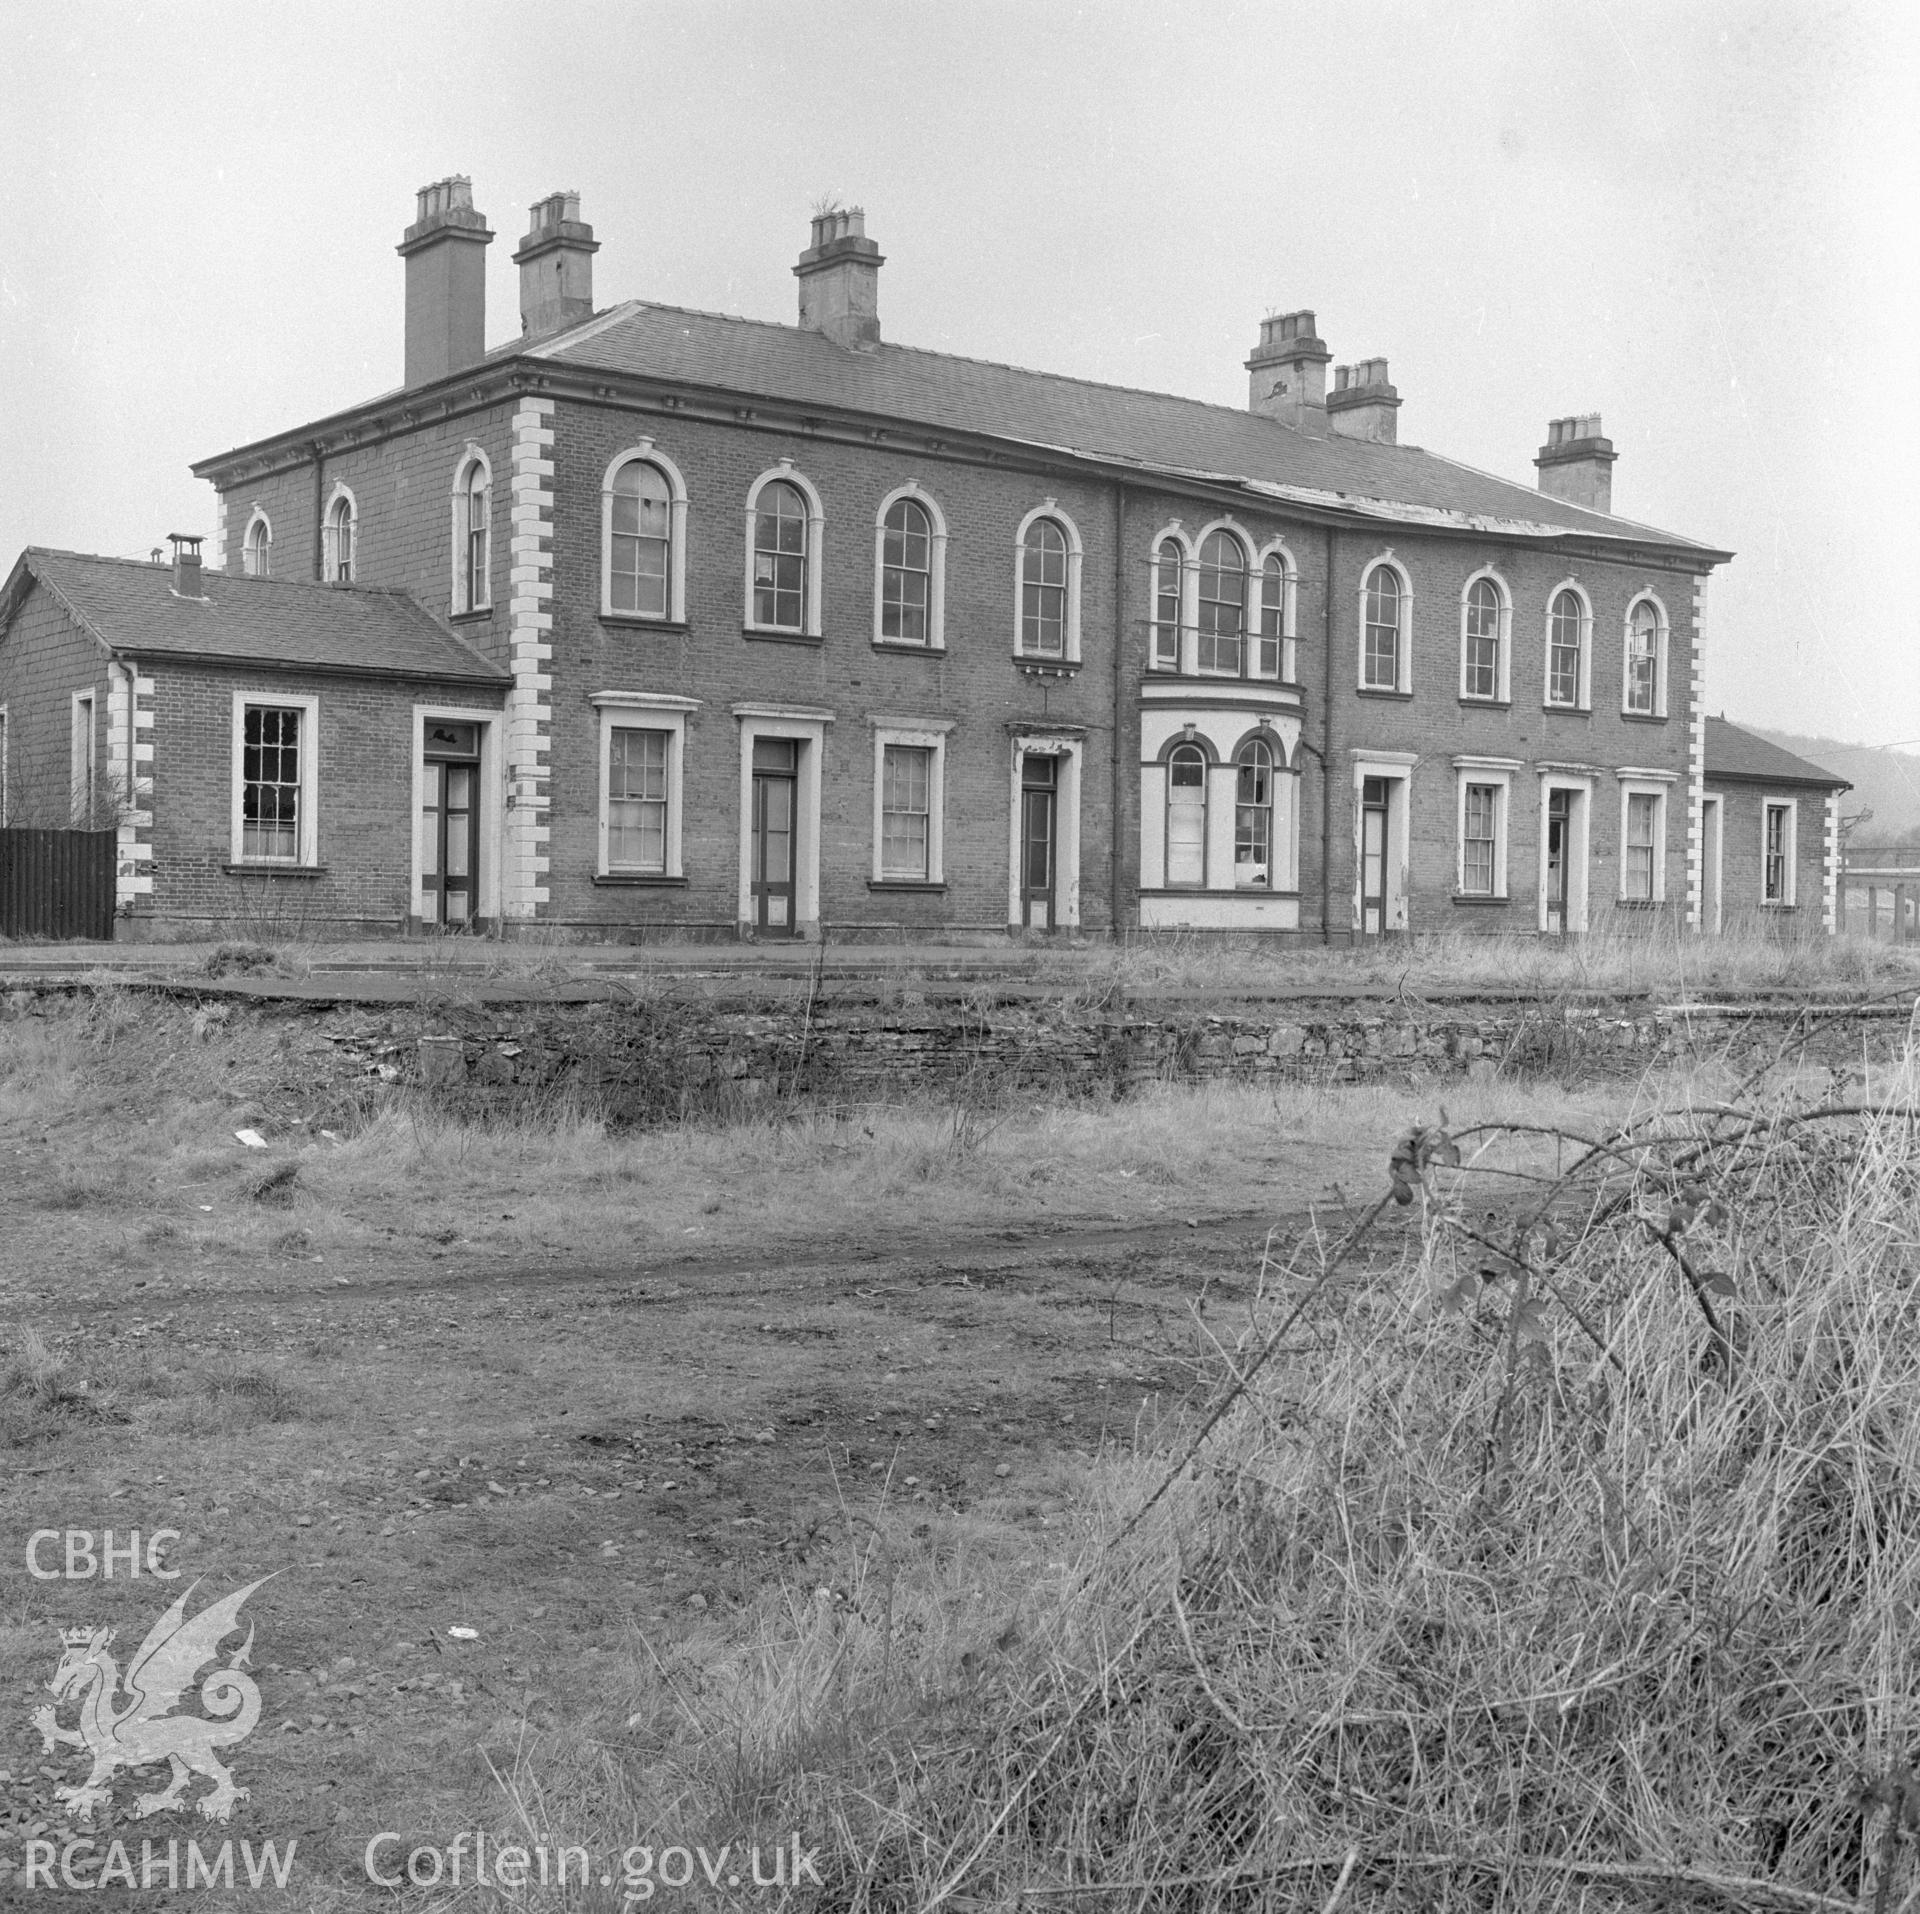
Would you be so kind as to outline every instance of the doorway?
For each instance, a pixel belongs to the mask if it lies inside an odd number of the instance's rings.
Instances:
[[[796,937],[796,831],[800,741],[790,738],[756,737],[752,749],[750,888],[753,927],[757,935],[776,939]]]
[[[1361,823],[1361,929],[1364,936],[1379,936],[1389,928],[1388,901],[1390,798],[1389,780],[1381,777],[1365,777],[1362,786]]]
[[[1058,757],[1026,754],[1022,760],[1021,819],[1021,923],[1026,930],[1049,933],[1056,928],[1056,905],[1059,763]]]
[[[1565,789],[1549,790],[1546,826],[1546,849],[1547,871],[1545,898],[1545,932],[1549,935],[1565,935],[1569,927],[1569,876],[1572,847],[1572,813],[1574,793]]]
[[[478,723],[429,720],[424,727],[421,836],[423,922],[431,927],[459,930],[471,929],[478,919],[480,888],[480,744]]]

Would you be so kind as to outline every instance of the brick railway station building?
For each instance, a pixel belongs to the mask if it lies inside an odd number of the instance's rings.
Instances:
[[[1698,708],[1702,586],[1727,553],[1610,514],[1612,446],[1592,416],[1554,421],[1529,488],[1396,442],[1397,395],[1379,358],[1333,368],[1310,311],[1261,323],[1244,411],[901,347],[880,337],[880,253],[857,210],[822,213],[799,260],[797,326],[633,302],[594,310],[594,237],[571,193],[541,202],[519,247],[522,333],[487,350],[483,264],[492,235],[459,177],[425,188],[405,237],[405,383],[399,390],[198,463],[219,496],[215,554],[144,565],[29,549],[0,594],[0,700],[15,821],[107,815],[120,833],[118,910],[126,935],[183,936],[265,920],[325,935],[472,925],[610,938],[966,937],[1184,927],[1344,940],[1416,928],[1554,932],[1704,919],[1705,718]]]

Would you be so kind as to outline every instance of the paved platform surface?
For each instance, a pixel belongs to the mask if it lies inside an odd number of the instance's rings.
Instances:
[[[1044,1000],[1101,989],[1110,981],[1113,946],[1102,941],[1034,947],[933,944],[775,944],[540,945],[440,939],[295,947],[281,951],[273,967],[255,971],[217,960],[232,944],[0,943],[0,989],[70,989],[112,983],[174,995],[312,1003],[404,1004],[442,997],[487,1003],[628,1001],[662,991],[777,1001],[817,993],[824,999],[871,999],[909,990],[933,1001],[990,992],[997,1001]],[[1220,982],[1135,980],[1126,987],[1128,1003],[1203,1007],[1268,1002],[1378,1001],[1381,1006],[1543,1001],[1635,1004],[1710,1016],[1784,1005],[1852,1014],[1863,1002],[1859,989],[1831,987],[1790,995],[1775,989],[1710,988],[1694,998],[1660,986],[1572,988],[1490,983],[1344,981],[1328,974],[1330,954],[1303,951],[1297,978],[1279,958],[1269,976]],[[1914,984],[1866,993],[1874,1015],[1905,1016],[1914,1008]]]

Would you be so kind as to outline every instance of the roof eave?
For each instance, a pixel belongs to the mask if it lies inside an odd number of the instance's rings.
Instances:
[[[264,657],[199,649],[157,648],[137,645],[109,646],[115,656],[151,664],[164,660],[170,663],[293,674],[302,674],[417,683],[454,683],[484,685],[505,690],[512,682],[510,672],[453,664],[440,668],[348,664],[284,657]]]

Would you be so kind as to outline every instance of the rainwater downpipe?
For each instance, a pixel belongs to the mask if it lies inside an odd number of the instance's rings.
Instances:
[[[325,582],[324,467],[324,447],[317,441],[310,444],[314,475],[313,499],[314,509],[313,550],[313,576],[316,583]]]
[[[1323,943],[1331,944],[1333,760],[1333,713],[1335,641],[1334,623],[1336,530],[1330,523],[1325,529],[1325,574],[1323,615],[1324,631],[1322,748],[1321,891]]]
[[[1110,738],[1109,898],[1110,937],[1118,942],[1123,934],[1122,911],[1122,769],[1121,756],[1124,709],[1123,655],[1127,644],[1129,628],[1125,614],[1125,489],[1117,483],[1114,489],[1114,580],[1112,692],[1112,726]]]

